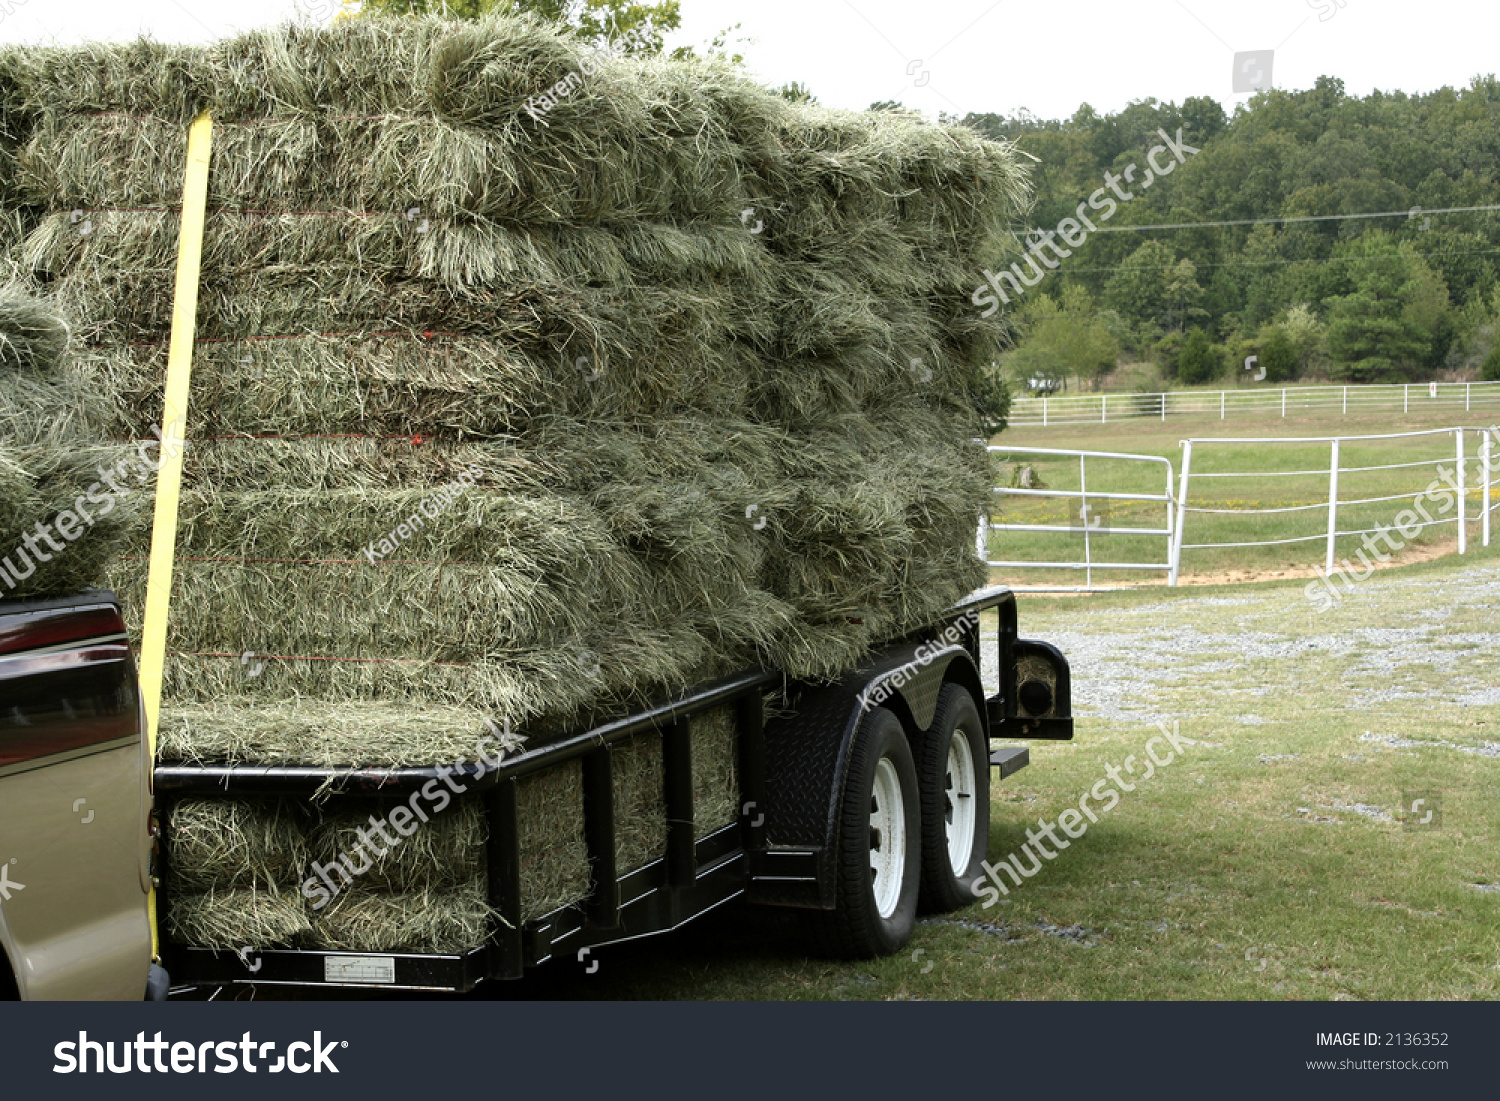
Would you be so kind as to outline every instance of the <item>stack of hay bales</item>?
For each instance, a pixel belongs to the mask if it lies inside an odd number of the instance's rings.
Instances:
[[[15,159],[16,189],[39,215],[20,250],[22,266],[74,323],[119,436],[140,439],[161,414],[187,123],[204,107],[214,114],[214,144],[161,744],[165,758],[324,765],[417,764],[472,758],[487,719],[509,719],[536,742],[578,723],[748,665],[770,665],[802,678],[836,674],[882,640],[919,628],[984,579],[972,532],[991,485],[969,397],[994,348],[968,298],[979,263],[1025,195],[1025,180],[1007,148],[900,114],[852,114],[791,105],[724,65],[609,59],[530,21],[356,20],[329,29],[279,28],[200,49],[154,45],[23,51],[0,64],[30,135]],[[466,888],[400,874],[359,883],[365,910],[284,937],[367,947],[450,943],[376,913]],[[536,906],[568,903],[588,888],[578,826],[539,776],[522,801],[538,864],[558,863],[531,891]],[[725,739],[702,755],[729,763],[720,825],[733,819],[732,728],[710,723]],[[655,811],[642,803],[640,843],[622,868],[661,853]],[[126,560],[114,582],[134,609],[145,594],[143,562]],[[230,897],[234,874],[200,882],[202,898]],[[472,840],[465,882],[482,881],[482,849]]]
[[[102,438],[100,424],[104,418],[91,387],[69,352],[69,332],[64,320],[47,304],[11,289],[0,290],[0,600],[38,599],[74,593],[97,584],[139,512],[140,488],[127,476],[116,492],[103,478],[117,470],[131,452]]]

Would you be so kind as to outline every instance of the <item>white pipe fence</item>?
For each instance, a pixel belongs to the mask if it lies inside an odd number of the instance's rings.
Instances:
[[[1077,522],[1066,525],[1038,523],[994,522],[987,516],[981,518],[977,540],[979,555],[994,569],[1084,570],[1085,587],[1017,588],[1021,592],[1063,592],[1108,591],[1094,588],[1092,576],[1095,570],[1168,571],[1170,560],[1159,563],[1094,561],[1094,539],[1104,535],[1164,536],[1170,549],[1176,525],[1173,467],[1167,458],[1123,453],[1044,448],[988,446],[990,454],[1076,458],[1079,463],[1079,490],[995,487],[994,494],[1005,497],[1078,501]],[[1059,562],[992,560],[989,554],[989,534],[994,531],[1017,533],[1070,533],[1083,535],[1083,560]],[[1159,464],[1165,468],[1165,490],[1161,494],[1088,491],[1087,465],[1090,459],[1114,462]],[[1106,526],[1092,507],[1090,501],[1118,501],[1159,503],[1165,506],[1165,525],[1160,528]]]
[[[1413,409],[1462,408],[1467,412],[1477,407],[1500,404],[1500,382],[1272,387],[1250,386],[1230,391],[1173,391],[1154,393],[1087,394],[1014,398],[1008,423],[1015,427],[1045,427],[1150,418],[1165,421],[1168,415],[1217,415],[1222,421],[1232,415],[1281,414],[1338,409],[1343,416],[1353,411],[1402,409],[1408,415]]]
[[[1468,553],[1469,463],[1477,462],[1482,498],[1478,517],[1482,547],[1490,547],[1494,495],[1497,429],[1455,427],[1442,429],[1363,436],[1188,439],[1182,442],[1181,474],[1174,477],[1173,462],[1163,457],[1125,453],[991,445],[988,452],[1009,456],[1076,459],[1079,465],[1078,490],[995,486],[996,496],[1026,499],[1056,499],[1079,503],[1075,521],[1067,524],[980,520],[976,550],[993,570],[1071,570],[1084,572],[1085,586],[1016,588],[1017,592],[1099,592],[1112,590],[1093,586],[1095,570],[1165,571],[1168,586],[1178,585],[1184,551],[1277,546],[1323,542],[1324,574],[1334,573],[1338,539],[1376,535],[1392,526],[1346,529],[1340,526],[1341,510],[1389,502],[1410,502],[1426,493],[1422,486],[1402,494],[1346,499],[1341,496],[1344,475],[1432,467],[1453,495],[1455,515],[1400,525],[1401,533],[1444,524],[1457,525],[1459,554]],[[1285,477],[1327,478],[1327,499],[1278,507],[1199,507],[1192,504],[1193,483],[1211,479],[1270,479]],[[1327,528],[1320,534],[1261,540],[1184,542],[1188,516],[1244,516],[1314,513],[1327,510]],[[1194,471],[1194,454],[1219,445],[1328,445],[1328,466],[1288,471]],[[1069,533],[1082,536],[1082,559],[1062,561],[992,560],[989,545],[993,531],[1018,535]],[[1351,447],[1381,441],[1430,439],[1453,435],[1455,470],[1445,471],[1446,457],[1358,466],[1346,465]],[[1090,460],[1097,464],[1148,463],[1164,467],[1165,485],[1163,493],[1090,491],[1087,483]],[[1095,560],[1095,541],[1104,534],[1166,537],[1166,562],[1119,562]],[[1163,527],[1116,527],[1103,522],[1091,503],[1120,501],[1164,505],[1165,519]],[[1469,455],[1469,443],[1478,438],[1477,455]]]
[[[1176,585],[1180,573],[1183,551],[1277,546],[1323,541],[1325,575],[1335,570],[1338,538],[1379,535],[1393,527],[1342,529],[1339,522],[1341,508],[1411,500],[1424,496],[1423,488],[1401,494],[1351,499],[1340,497],[1341,474],[1430,467],[1453,494],[1455,516],[1435,519],[1424,511],[1422,520],[1398,526],[1401,533],[1446,524],[1456,524],[1459,555],[1468,553],[1468,440],[1480,437],[1477,460],[1482,481],[1481,532],[1482,546],[1489,547],[1494,475],[1492,430],[1459,427],[1423,431],[1362,436],[1295,438],[1288,437],[1191,439],[1182,442],[1183,456],[1177,501],[1178,522],[1170,555],[1169,585]],[[1326,475],[1329,489],[1326,501],[1273,508],[1199,508],[1190,503],[1192,480],[1232,478],[1308,477]],[[1263,540],[1184,543],[1185,532],[1189,515],[1250,516],[1322,511],[1328,511],[1325,534]],[[1327,469],[1270,472],[1192,471],[1193,450],[1222,445],[1328,445],[1330,451]],[[1344,447],[1368,442],[1439,437],[1451,434],[1455,438],[1454,470],[1445,470],[1446,457],[1354,467],[1343,465]]]

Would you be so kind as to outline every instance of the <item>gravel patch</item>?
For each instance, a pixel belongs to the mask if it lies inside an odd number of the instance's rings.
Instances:
[[[1374,820],[1393,823],[1397,820],[1382,808],[1362,803],[1347,804],[1337,800],[1330,805],[1324,805],[1324,809],[1347,811],[1355,813]]]
[[[1006,942],[1010,942],[1024,939],[1024,931],[1020,928],[1001,923],[992,923],[970,919],[929,917],[918,920],[918,925],[958,927],[990,937],[996,937]]]
[[[1368,731],[1360,736],[1360,741],[1378,744],[1391,748],[1447,748],[1473,755],[1490,758],[1500,758],[1500,743],[1486,743],[1480,746],[1468,746],[1441,740],[1421,740],[1403,739],[1393,735],[1375,735]]]

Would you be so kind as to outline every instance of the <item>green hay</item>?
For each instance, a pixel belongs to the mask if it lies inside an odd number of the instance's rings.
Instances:
[[[486,901],[485,880],[476,879],[456,887],[419,889],[394,894],[358,886],[346,890],[314,917],[306,940],[310,947],[332,951],[458,953],[485,943],[497,915]]]
[[[415,765],[472,757],[487,721],[510,720],[535,743],[733,670],[761,664],[803,678],[833,677],[882,641],[919,629],[984,578],[972,534],[991,487],[966,403],[1003,330],[979,320],[967,295],[1025,199],[1025,176],[1009,148],[899,114],[865,115],[793,106],[724,64],[605,59],[539,122],[526,115],[527,100],[597,60],[581,45],[531,20],[358,19],[331,28],[277,27],[200,48],[137,45],[0,51],[0,193],[20,200],[0,246],[71,325],[96,408],[87,415],[113,439],[143,440],[160,415],[187,121],[208,106],[217,124],[160,751],[169,758],[270,764]],[[482,846],[432,834],[382,875],[399,893],[362,883],[316,920],[320,942],[366,951],[479,944],[491,919],[455,884]],[[524,910],[528,920],[580,900],[589,887],[576,764],[521,782]],[[622,869],[658,858],[665,842],[658,745],[648,739],[617,751]],[[700,834],[738,818],[733,732],[721,714],[698,721],[694,788]],[[479,483],[373,565],[361,553],[470,466]],[[144,599],[145,526],[136,523],[112,575],[134,620]],[[347,841],[356,807],[333,795],[315,842],[325,854]],[[72,476],[87,472],[87,449],[58,434],[36,443]],[[201,865],[223,864],[239,839],[221,838]]]
[[[411,835],[403,837],[387,817],[396,804],[389,801],[338,799],[310,835],[311,859],[326,867],[344,858],[356,868],[371,860],[372,866],[357,877],[355,889],[399,894],[458,887],[484,876],[486,830],[482,806],[476,799],[462,799],[427,822],[410,823]],[[385,837],[401,841],[394,846],[372,830],[372,819],[384,826]],[[364,845],[359,830],[372,840],[374,848]],[[434,805],[425,802],[424,811],[430,815]]]
[[[696,835],[700,839],[739,819],[740,809],[737,750],[737,730],[734,706],[713,709],[694,716],[690,722]]]
[[[519,848],[521,857],[521,919],[526,923],[584,899],[593,887],[584,834],[581,764],[575,760],[544,772],[536,773],[519,780],[518,795]]]
[[[412,767],[472,758],[487,729],[485,710],[412,701],[346,702],[304,698],[255,701],[251,712],[243,696],[230,690],[205,704],[175,704],[163,720],[158,750],[161,759],[205,763],[224,760],[254,760],[268,765],[305,764],[328,767],[346,764]],[[245,683],[259,657],[226,671],[225,681]]]
[[[293,894],[304,872],[309,853],[305,831],[305,814],[279,800],[187,799],[174,804],[169,817],[171,881],[178,890],[193,892],[242,887],[279,888]]]
[[[0,599],[56,596],[95,585],[136,518],[134,502],[110,494],[100,484],[99,466],[112,467],[125,453],[121,447],[105,445],[97,427],[103,416],[90,380],[79,374],[69,359],[69,330],[51,306],[7,289],[0,292],[0,570]]]
[[[262,949],[298,946],[313,927],[308,915],[293,887],[278,891],[273,887],[215,889],[200,893],[173,893],[168,908],[168,927],[174,940],[187,946],[233,951],[248,947]]]
[[[660,735],[647,733],[617,744],[612,751],[615,816],[615,860],[617,871],[623,874],[665,856],[667,828],[663,781],[662,740]]]

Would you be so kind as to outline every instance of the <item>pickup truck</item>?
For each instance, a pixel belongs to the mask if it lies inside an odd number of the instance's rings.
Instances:
[[[154,778],[162,832],[162,955],[174,983],[184,988],[238,984],[464,992],[487,980],[520,978],[530,967],[606,944],[667,931],[736,898],[806,911],[817,950],[848,959],[899,952],[911,935],[918,910],[949,911],[972,904],[988,845],[991,776],[1006,776],[1029,763],[1027,746],[992,744],[992,738],[1066,740],[1073,738],[1069,665],[1056,647],[1018,637],[1015,597],[1005,588],[978,591],[921,632],[889,643],[833,683],[791,683],[777,670],[749,669],[635,713],[622,715],[488,765],[337,769],[158,761]],[[452,953],[357,953],[293,947],[224,950],[172,942],[172,805],[179,800],[292,798],[412,798],[449,781],[481,798],[487,826],[487,890],[496,918],[483,942]],[[518,785],[539,772],[564,768],[579,769],[590,886],[587,898],[527,920],[523,915]],[[617,867],[615,838],[623,819],[612,780],[615,756],[634,738],[659,736],[666,821],[665,852],[640,868]],[[733,708],[739,818],[705,834],[694,821],[692,725],[699,717]]]
[[[150,766],[135,668],[118,601],[111,592],[93,591],[63,599],[0,603],[0,999],[49,1000],[163,998],[166,993],[166,974],[152,963],[152,938],[148,907],[151,889]]]

